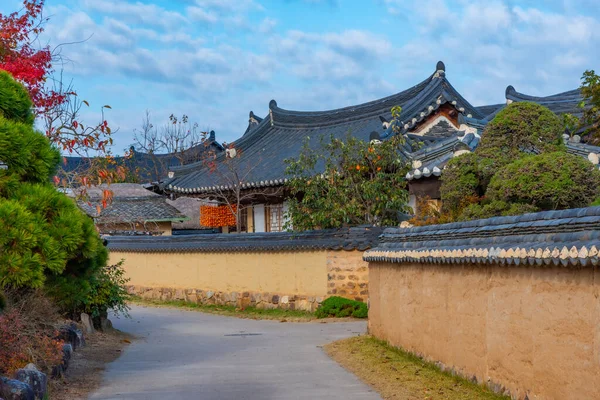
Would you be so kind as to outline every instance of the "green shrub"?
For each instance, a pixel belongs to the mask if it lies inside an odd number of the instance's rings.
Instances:
[[[115,314],[120,313],[127,315],[129,308],[127,304],[131,297],[125,287],[129,279],[125,277],[125,272],[122,266],[124,261],[122,259],[119,263],[101,268],[97,274],[95,274],[91,283],[91,289],[85,301],[85,307],[84,311],[89,314],[92,318],[103,317],[107,315],[108,311],[112,310]]]
[[[522,102],[511,104],[498,113],[493,120],[488,123],[482,136],[481,142],[475,152],[482,157],[492,160],[497,168],[501,167],[525,155],[533,153],[535,154],[546,153],[564,150],[562,135],[564,131],[564,126],[560,118],[546,107],[533,103]]]
[[[317,318],[338,317],[344,317],[367,318],[368,314],[368,309],[366,304],[362,302],[351,300],[345,298],[334,296],[335,297],[330,297],[323,301],[315,313]]]
[[[463,208],[475,201],[484,194],[493,173],[491,166],[491,161],[480,157],[476,154],[472,153],[467,153],[459,156],[450,160],[447,165],[441,177],[441,182],[440,192],[443,206],[443,212],[447,214],[452,218],[457,218],[461,213]]]
[[[581,157],[561,152],[556,152],[525,157],[514,162],[501,169],[494,175],[485,196],[491,201],[501,201],[509,203],[524,204],[536,207],[542,210],[551,210],[584,207],[589,206],[600,193],[600,171],[588,161]]]

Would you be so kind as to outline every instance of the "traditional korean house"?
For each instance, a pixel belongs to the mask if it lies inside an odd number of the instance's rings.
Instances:
[[[582,99],[578,89],[546,97],[536,97],[519,93],[511,85],[505,90],[506,103],[474,107],[455,89],[447,78],[444,64],[438,61],[435,71],[423,81],[408,89],[388,97],[357,105],[333,110],[311,112],[287,110],[279,107],[275,100],[270,101],[268,114],[262,119],[250,111],[248,127],[241,138],[234,142],[235,148],[245,155],[234,160],[236,170],[243,172],[242,191],[251,194],[251,206],[244,215],[246,230],[257,232],[282,230],[285,211],[285,159],[298,156],[304,141],[317,150],[322,137],[351,135],[367,141],[384,140],[399,132],[406,138],[402,154],[412,163],[412,170],[406,175],[411,202],[414,208],[418,196],[426,195],[433,199],[439,199],[440,178],[447,162],[452,158],[476,149],[486,124],[510,102],[530,101],[542,104],[558,114],[580,112],[578,105]],[[219,180],[220,174],[210,172],[202,162],[170,168],[170,178],[164,184],[163,189],[172,196],[205,197],[216,189],[223,191],[231,190],[234,186]],[[578,137],[566,137],[569,151],[587,158],[597,165],[600,148],[580,143]],[[392,121],[391,110],[395,106],[402,106],[401,121]]]
[[[173,224],[181,223],[190,219],[176,208],[168,203],[165,197],[152,192],[137,184],[120,183],[89,188],[87,199],[78,201],[78,205],[93,219],[97,228],[101,234],[110,235],[171,235],[173,230]],[[112,200],[108,202],[106,207],[101,206],[104,189],[112,191]]]

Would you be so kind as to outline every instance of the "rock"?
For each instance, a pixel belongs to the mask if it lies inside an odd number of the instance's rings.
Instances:
[[[70,360],[72,357],[73,351],[73,347],[69,344],[65,344],[62,349],[63,353],[62,364],[61,363],[62,368],[62,372],[63,371],[67,370],[68,366],[69,366]]]
[[[0,396],[6,400],[35,400],[34,390],[27,384],[18,380],[9,379],[4,377],[0,378]]]
[[[82,312],[81,317],[81,322],[83,326],[84,332],[87,334],[91,334],[95,332],[93,323],[92,318],[87,314]]]
[[[70,325],[66,325],[60,328],[59,335],[58,339],[62,340],[67,343],[71,344],[73,349],[76,349],[85,346],[85,339],[82,331],[78,329],[74,323]]]
[[[47,375],[38,370],[34,364],[28,364],[25,368],[17,370],[15,374],[15,379],[22,382],[27,384],[32,388],[36,400],[40,400],[44,399],[47,393],[47,384],[48,382]],[[70,344],[66,345],[67,346],[71,346]]]
[[[100,330],[104,332],[106,332],[112,330],[113,328],[112,322],[107,318],[102,317],[100,320]]]
[[[212,291],[207,291],[206,294],[206,299],[210,299],[214,296],[214,292]]]
[[[271,301],[272,304],[278,304],[279,302],[279,296],[277,295],[273,295]]]
[[[288,304],[289,302],[289,297],[287,296],[282,296],[280,301],[281,301],[282,304]]]

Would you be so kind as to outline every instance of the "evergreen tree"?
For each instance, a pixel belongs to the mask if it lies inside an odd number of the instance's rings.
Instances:
[[[0,224],[3,228],[0,232],[0,286],[21,289],[45,287],[56,299],[65,311],[73,311],[82,305],[90,289],[89,282],[96,272],[106,265],[107,253],[95,229],[92,220],[79,210],[74,201],[56,190],[51,181],[60,160],[60,154],[43,134],[36,131],[33,125],[33,106],[24,87],[18,83],[6,72],[0,72],[0,161],[6,165],[7,169],[0,169]]]

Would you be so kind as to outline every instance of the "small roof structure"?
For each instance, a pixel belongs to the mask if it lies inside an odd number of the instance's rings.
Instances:
[[[167,203],[166,198],[155,193],[148,191],[138,184],[118,183],[119,184],[103,185],[87,189],[90,201],[79,201],[78,205],[99,224],[133,223],[182,222],[188,220],[188,217],[183,214],[177,209]],[[108,204],[106,208],[97,207],[94,203],[102,199],[102,194],[104,190],[110,190],[112,193],[112,201]]]

